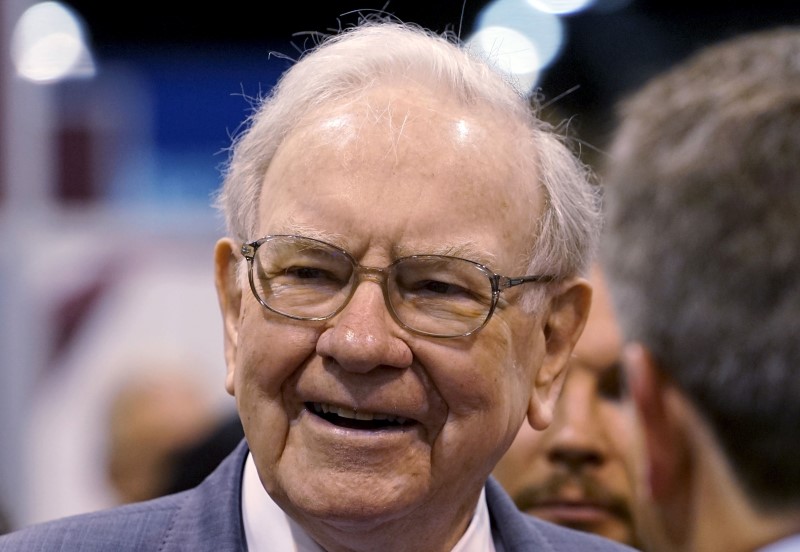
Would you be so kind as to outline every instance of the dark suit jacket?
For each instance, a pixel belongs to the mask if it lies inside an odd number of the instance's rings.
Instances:
[[[143,551],[164,552],[188,551],[195,552],[233,552],[246,550],[240,503],[242,472],[249,448],[244,440],[205,481],[191,490],[148,501],[38,524],[0,537],[0,551],[48,552],[52,551],[109,552]],[[493,533],[501,544],[501,552],[545,551],[614,552],[631,551],[610,541],[550,524],[521,513],[497,482],[487,481],[486,495]]]

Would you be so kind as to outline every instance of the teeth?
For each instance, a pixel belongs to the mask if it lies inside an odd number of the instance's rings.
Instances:
[[[332,413],[344,418],[369,421],[371,420],[386,421],[401,424],[405,423],[407,419],[403,417],[388,414],[364,412],[336,406],[325,403],[318,403],[314,402],[313,407],[314,411],[318,413]]]

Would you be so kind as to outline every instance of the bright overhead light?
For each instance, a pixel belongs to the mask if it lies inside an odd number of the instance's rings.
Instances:
[[[23,78],[38,83],[51,83],[70,78],[91,77],[96,71],[92,56],[86,41],[82,20],[73,10],[61,3],[49,1],[33,5],[24,12],[15,26],[11,39],[11,56],[18,75]]]
[[[537,57],[538,70],[547,67],[556,57],[562,48],[564,37],[564,25],[559,16],[535,9],[525,0],[496,0],[485,6],[476,19],[475,34],[485,28],[498,27],[511,29],[525,36],[532,45]]]
[[[575,13],[584,10],[593,4],[595,0],[527,0],[530,5],[535,8],[546,13],[565,15]]]
[[[480,53],[482,57],[491,61],[495,66],[513,77],[521,90],[526,93],[530,93],[538,78],[540,66],[540,56],[534,43],[529,40],[527,36],[514,29],[498,26],[490,26],[481,29],[469,37],[466,43],[469,48]]]

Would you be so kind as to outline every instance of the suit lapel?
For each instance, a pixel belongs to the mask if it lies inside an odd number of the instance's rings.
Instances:
[[[247,442],[243,440],[237,447],[204,482],[195,488],[184,493],[183,501],[165,538],[161,552],[175,552],[189,550],[196,552],[218,552],[222,550],[228,552],[247,551],[244,533],[241,509],[241,490],[242,472],[248,451]]]

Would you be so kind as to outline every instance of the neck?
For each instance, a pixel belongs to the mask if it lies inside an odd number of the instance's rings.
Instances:
[[[422,550],[433,552],[450,552],[466,532],[472,519],[480,493],[480,489],[477,495],[464,503],[462,508],[432,511],[426,507],[417,508],[414,512],[397,516],[387,520],[363,519],[331,520],[303,519],[301,514],[295,517],[316,542],[328,552],[406,552],[410,550]]]
[[[698,501],[693,532],[693,545],[687,550],[709,552],[750,552],[794,534],[800,533],[800,509],[776,513],[764,512],[755,508],[738,486],[728,492],[711,495],[704,501]],[[705,512],[714,513],[710,519]]]
[[[693,450],[687,477],[690,482],[687,507],[683,513],[682,522],[687,529],[684,533],[686,541],[671,549],[684,552],[751,552],[800,531],[800,507],[790,511],[766,512],[755,505],[753,500],[744,491],[726,458],[705,426],[699,423],[695,427],[698,431],[692,440]]]

